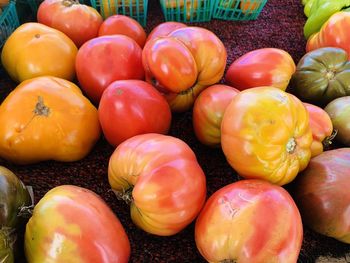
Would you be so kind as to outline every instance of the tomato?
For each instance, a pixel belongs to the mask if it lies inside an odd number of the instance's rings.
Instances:
[[[100,137],[100,129],[97,110],[88,99],[83,96],[80,89],[74,84],[70,82],[59,78],[51,77],[37,77],[23,82],[12,91],[0,105],[0,145],[0,157],[18,164],[25,164],[34,163],[46,160],[52,160],[68,162],[79,160],[87,155]]]
[[[350,37],[348,33],[348,29],[350,25],[350,13],[346,11],[342,11],[336,13],[329,18],[326,23],[325,22],[319,32],[314,34],[310,36],[307,42],[306,49],[307,52],[323,47],[338,47],[344,49],[349,55],[350,51]]]
[[[97,37],[99,28],[103,21],[101,15],[93,8],[89,6],[81,4],[75,0],[44,0],[40,5],[37,12],[37,18],[38,22],[56,29],[64,33],[73,40],[77,47],[80,47],[82,44],[91,39]]]
[[[170,105],[172,110],[176,112],[182,112],[190,109],[199,93],[207,87],[216,83],[220,80],[224,73],[226,63],[227,55],[224,45],[218,37],[210,31],[203,28],[195,27],[184,27],[171,32],[168,36],[154,39],[146,43],[143,52],[143,64],[145,69],[147,82],[151,83],[164,94]]]
[[[311,157],[317,156],[323,152],[324,148],[326,148],[332,143],[332,139],[334,139],[336,133],[333,133],[333,125],[331,120],[328,114],[323,109],[311,104],[305,103],[304,104],[309,114],[309,122],[313,137],[313,141],[311,147]]]
[[[115,146],[129,138],[139,134],[148,133],[159,133],[166,134],[170,128],[171,120],[171,111],[169,105],[163,96],[152,86],[146,82],[138,80],[126,80],[124,81],[116,81],[107,87],[102,96],[99,106],[99,118],[103,132],[107,140],[111,145]]]
[[[201,0],[193,0],[189,1],[185,0],[162,0],[165,9],[174,9],[173,13],[177,14],[180,12],[181,15],[186,15],[186,17],[182,19],[187,20],[189,20],[196,17],[198,9],[203,12],[201,9],[201,5],[208,5],[211,3],[204,3],[207,1]]]
[[[201,168],[198,163],[195,155],[189,146],[184,142],[174,137],[160,134],[149,133],[135,136],[125,141],[118,146],[110,158],[108,169],[108,179],[112,189],[118,197],[123,199],[130,203],[131,215],[132,221],[139,227],[145,231],[154,235],[167,236],[173,235],[179,232],[192,222],[198,214],[204,204],[206,196],[206,178]]]
[[[130,243],[124,229],[119,220],[103,200],[95,193],[87,189],[76,186],[68,185],[61,185],[50,190],[37,204],[34,209],[33,214],[26,227],[25,236],[25,252],[28,263],[35,262],[72,262],[72,258],[75,262],[88,263],[92,262],[97,263],[117,263],[128,262],[130,255]]]
[[[215,147],[220,146],[221,142],[221,124],[224,113],[227,107],[231,101],[234,96],[239,93],[239,91],[229,86],[217,84],[209,87],[202,92],[195,101],[193,109],[193,126],[195,134],[199,141],[204,144]]]
[[[325,110],[329,115],[330,117],[335,130],[337,130],[337,134],[335,138],[338,141],[347,146],[350,146],[350,96],[346,96],[334,100],[329,103],[325,108]]]
[[[79,49],[76,60],[76,70],[78,79],[82,89],[86,92],[87,96],[96,103],[98,103],[104,90],[106,89],[108,85],[117,80],[138,79],[144,79],[144,71],[142,65],[142,51],[139,45],[132,39],[126,36],[118,35],[114,35],[112,36],[102,36],[88,41]]]
[[[99,29],[98,34],[100,36],[107,35],[111,35],[118,34],[125,35],[133,39],[138,43],[142,49],[146,41],[146,33],[141,25],[134,19],[130,17],[123,15],[114,15],[109,17],[104,21]]]
[[[102,16],[105,18],[118,13],[119,9],[123,9],[123,13],[130,15],[131,14],[143,14],[144,12],[144,1],[138,0],[101,0],[100,3],[101,8],[100,8]]]
[[[262,3],[262,1],[246,0],[241,0],[240,3],[240,8],[245,15],[247,13],[250,14],[254,12],[259,8]]]
[[[226,83],[240,90],[244,90],[250,88],[262,86],[272,86],[285,91],[294,72],[295,72],[296,66],[291,56],[286,51],[275,48],[263,48],[248,52],[233,62],[229,67],[226,73],[225,78]]]
[[[171,21],[167,22],[165,22],[158,25],[154,28],[153,29],[148,36],[146,42],[147,42],[154,39],[158,37],[166,36],[177,29],[187,27],[187,25],[183,23]]]
[[[209,262],[240,262],[244,263],[259,262],[288,262],[293,263],[297,262],[302,243],[303,233],[303,228],[300,214],[292,198],[287,191],[280,187],[261,180],[243,180],[230,184],[216,191],[207,201],[196,221],[195,230],[195,239],[197,247],[202,256]]]
[[[279,185],[283,185],[292,181],[300,171],[306,168],[311,156],[312,133],[309,124],[309,114],[301,101],[294,96],[277,88],[271,87],[258,87],[243,91],[235,96],[225,111],[221,128],[221,143],[223,151],[230,165],[242,176],[246,178],[252,178],[263,179]]]
[[[346,186],[350,184],[350,148],[340,148],[334,150],[326,151],[315,157],[311,160],[308,167],[298,176],[293,184],[293,197],[297,204],[305,224],[318,233],[331,237],[343,242],[350,244],[350,220],[349,216],[350,198],[350,193]]]
[[[15,30],[6,41],[1,54],[1,61],[3,66],[14,81],[19,82],[36,77],[49,75],[62,78],[69,80],[73,79],[75,75],[75,70],[74,65],[77,52],[77,48],[71,39],[61,32],[42,24],[36,23],[25,23]]]

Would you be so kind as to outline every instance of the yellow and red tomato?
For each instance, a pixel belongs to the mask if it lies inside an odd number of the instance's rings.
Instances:
[[[63,262],[73,262],[88,263],[127,263],[130,256],[130,243],[125,231],[119,220],[103,200],[95,193],[87,189],[71,185],[63,185],[51,189],[37,204],[34,209],[33,214],[26,226],[25,237],[25,253],[28,263],[45,262],[50,262],[54,263]]]
[[[187,25],[183,23],[172,21],[168,21],[170,22],[165,22],[158,25],[154,28],[152,30],[148,36],[146,42],[147,42],[158,37],[162,37],[166,36],[177,29],[186,27]]]
[[[173,235],[179,232],[192,222],[198,214],[204,204],[206,196],[206,178],[200,166],[197,161],[195,154],[187,144],[181,140],[171,136],[150,133],[135,136],[125,141],[117,147],[110,159],[108,169],[108,179],[112,189],[118,197],[128,201],[130,205],[132,221],[139,227],[145,231],[154,235],[167,236]]]
[[[61,78],[71,80],[75,77],[75,68],[74,64],[78,50],[73,41],[63,33],[57,30],[42,24],[32,22],[23,24],[14,31],[6,41],[1,54],[1,61],[3,66],[14,81],[19,82],[36,77],[43,76],[52,76]]]
[[[79,47],[87,41],[97,36],[99,28],[103,21],[102,17],[95,9],[90,6],[84,5],[75,0],[44,0],[40,5],[37,12],[37,18],[38,22],[56,29],[64,33]]]
[[[240,57],[231,64],[226,73],[225,78],[226,83],[240,90],[263,86],[272,86],[285,91],[292,76],[296,69],[295,63],[289,53],[283,50],[275,48],[263,48],[255,50],[249,52]]]
[[[184,27],[171,32],[168,36],[156,38],[146,43],[143,52],[143,63],[146,75],[146,80],[154,85],[158,90],[162,92],[168,101],[173,111],[178,112],[182,112],[190,109],[199,93],[207,87],[216,83],[220,80],[224,73],[227,56],[226,50],[220,39],[212,32],[203,28],[197,27]]]
[[[221,129],[221,143],[223,151],[230,165],[242,176],[246,178],[250,178],[263,179],[279,185],[283,185],[292,181],[297,175],[301,171],[306,168],[311,156],[312,133],[309,124],[309,115],[306,109],[300,100],[294,96],[277,88],[271,87],[256,87],[241,92],[234,97],[224,113]]]
[[[301,249],[303,234],[303,228],[301,218],[297,207],[288,192],[281,187],[272,184],[262,180],[242,180],[235,183],[230,184],[216,191],[207,201],[196,221],[195,230],[195,239],[197,247],[202,256],[209,262],[239,262],[243,263],[260,262],[273,262],[296,263]]]
[[[215,147],[220,146],[221,142],[221,124],[224,113],[227,107],[231,101],[234,96],[240,92],[236,89],[226,85],[217,84],[207,88],[199,95],[194,104],[193,111],[193,126],[195,134],[197,138],[200,142],[209,146]]]
[[[103,132],[107,140],[111,145],[116,146],[127,139],[139,134],[150,133],[157,133],[166,134],[170,128],[171,120],[171,111],[169,105],[163,96],[151,85],[146,82],[138,80],[125,80],[123,81],[116,81],[109,85],[104,92],[100,101],[98,112],[99,112],[99,118]]]
[[[0,156],[5,159],[15,163],[22,164],[34,163],[46,160],[53,160],[67,162],[80,160],[88,154],[100,137],[100,128],[97,110],[86,97],[84,97],[80,89],[73,83],[59,78],[51,77],[37,77],[23,82],[12,91],[1,104],[0,109],[0,149]]]
[[[144,71],[142,65],[142,50],[138,44],[132,39],[126,36],[120,35],[111,35],[109,36],[103,36],[92,39],[87,42],[79,49],[76,60],[76,69],[77,77],[82,88],[90,99],[97,103],[99,102],[103,92],[111,83],[117,80],[138,79],[144,79]]]

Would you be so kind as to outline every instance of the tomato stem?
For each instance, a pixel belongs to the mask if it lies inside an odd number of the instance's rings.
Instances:
[[[336,136],[338,132],[338,130],[334,129],[331,135],[325,138],[322,142],[322,143],[324,150],[325,150],[329,149],[331,144],[332,144],[332,141]]]
[[[118,191],[113,189],[112,190],[116,196],[118,200],[121,200],[125,202],[129,205],[134,201],[132,195],[133,188],[131,187],[125,190],[124,188],[122,191]]]
[[[36,114],[34,115],[42,115],[47,117],[48,115],[49,117],[50,112],[50,108],[47,107],[44,103],[43,97],[39,96],[38,95],[38,100],[35,106],[35,108],[33,112]]]
[[[17,215],[19,217],[25,218],[29,218],[31,217],[33,213],[34,205],[29,205],[31,206],[23,206],[19,208],[19,211]]]

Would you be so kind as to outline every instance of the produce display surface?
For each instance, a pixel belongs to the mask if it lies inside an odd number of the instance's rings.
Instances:
[[[180,232],[172,236],[164,237],[149,234],[137,227],[130,218],[130,206],[122,200],[118,200],[108,181],[108,167],[110,158],[115,149],[105,138],[101,137],[90,153],[82,160],[68,163],[53,161],[46,161],[34,164],[24,165],[16,165],[0,158],[0,164],[13,172],[22,180],[24,184],[33,188],[35,204],[50,190],[58,185],[75,185],[89,189],[100,195],[120,220],[130,241],[131,249],[130,262],[206,262],[197,249],[195,241],[195,222],[193,222]],[[227,49],[227,58],[226,71],[233,61],[252,50],[271,47],[285,50],[290,54],[296,64],[305,53],[306,41],[304,37],[303,29],[306,19],[303,12],[303,7],[300,0],[268,0],[257,20],[240,22],[236,21],[226,21],[214,19],[210,22],[194,23],[190,24],[205,28],[215,33]],[[171,127],[168,134],[181,139],[188,144],[195,154],[199,164],[205,173],[207,186],[207,198],[222,187],[241,179],[228,163],[221,148],[211,148],[200,143],[193,132],[192,109],[181,113],[172,113]],[[303,225],[303,240],[298,262],[304,263],[313,262],[350,262],[350,245],[316,233],[307,227]],[[149,0],[146,32],[148,33],[159,24],[165,21],[159,1]],[[0,101],[2,102],[5,98],[16,86],[1,66],[0,71]],[[26,262],[23,255],[19,262]],[[290,190],[290,185],[285,185],[286,190]],[[332,147],[342,146],[334,143]],[[105,225],[106,230],[111,226]],[[91,218],[85,218],[88,222]]]

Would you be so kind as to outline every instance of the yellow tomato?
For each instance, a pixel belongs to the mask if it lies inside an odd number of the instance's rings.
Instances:
[[[13,90],[3,102],[0,107],[0,157],[19,164],[35,163],[43,160],[74,161],[81,159],[87,155],[98,139],[100,135],[100,128],[97,110],[88,99],[83,96],[80,89],[74,84],[66,80],[53,77],[38,77],[23,82]]]
[[[75,59],[77,52],[77,48],[72,40],[63,33],[57,30],[42,24],[36,23],[25,23],[16,29],[7,40],[2,50],[1,59],[3,66],[14,81],[19,82],[36,77],[48,75],[70,80],[74,79],[75,73]]]
[[[136,0],[101,0],[101,13],[104,18],[106,18],[112,15],[119,14],[118,9],[122,7],[126,14],[136,14],[136,12],[142,13],[144,10],[143,1],[139,1],[139,3],[138,4]]]

